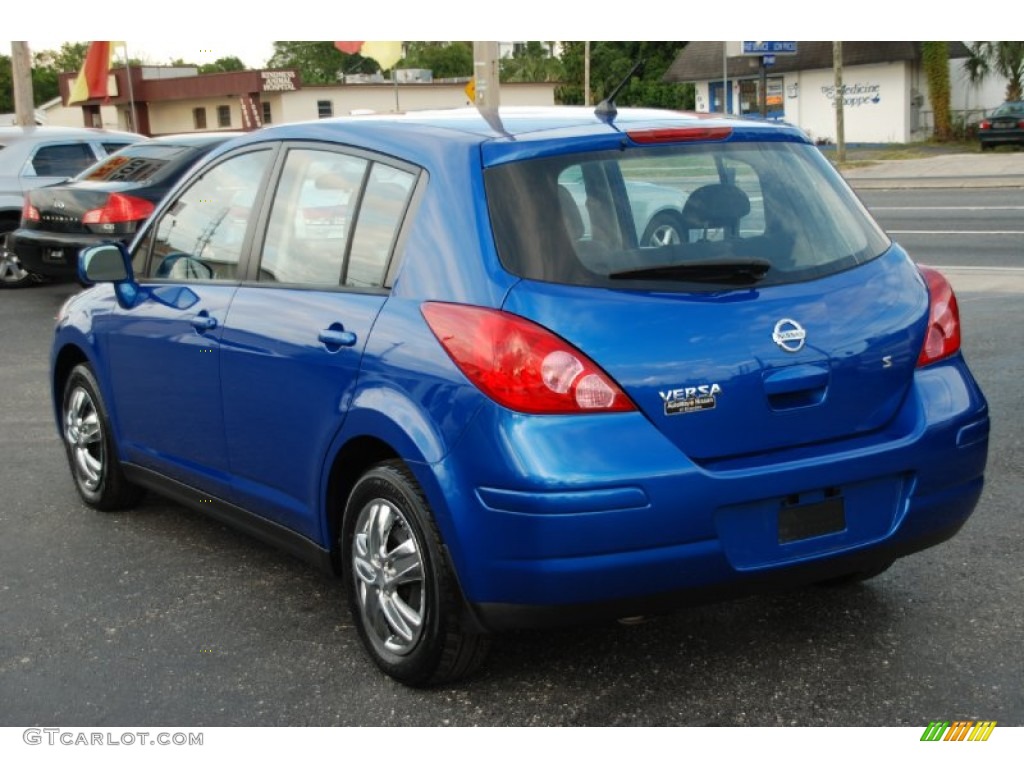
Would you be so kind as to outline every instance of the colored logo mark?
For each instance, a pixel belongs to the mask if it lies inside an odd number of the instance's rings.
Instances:
[[[920,738],[921,741],[987,741],[997,724],[997,721],[980,721],[976,722],[970,721],[931,721]]]

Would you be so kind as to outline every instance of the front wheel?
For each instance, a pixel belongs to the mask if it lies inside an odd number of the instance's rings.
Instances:
[[[361,640],[376,664],[388,675],[409,686],[422,686],[448,682],[470,675],[482,664],[490,643],[488,636],[465,630],[461,625],[462,603],[453,574],[445,556],[424,495],[412,475],[400,461],[389,461],[372,468],[357,481],[346,506],[340,539],[350,609]]]
[[[142,496],[142,490],[127,481],[123,474],[114,442],[107,411],[100,395],[99,387],[91,370],[86,364],[79,364],[72,370],[65,383],[62,401],[62,421],[63,435],[69,466],[79,494],[88,505],[106,511],[128,508],[135,505]]]
[[[20,261],[12,249],[11,234],[17,226],[14,221],[0,221],[0,288],[18,288],[37,281],[33,274],[22,268]]]

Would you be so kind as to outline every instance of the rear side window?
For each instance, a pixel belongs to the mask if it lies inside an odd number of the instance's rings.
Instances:
[[[88,143],[71,143],[69,144],[52,144],[39,147],[33,156],[30,165],[35,176],[44,177],[70,177],[77,174],[96,160],[96,156]]]
[[[289,150],[275,194],[263,247],[258,278],[260,282],[275,282],[325,288],[379,288],[383,285],[416,177],[413,173],[368,159],[325,150],[295,148]]]
[[[484,171],[488,204],[500,260],[510,272],[526,278],[573,284],[648,289],[653,278],[661,289],[692,289],[683,272],[671,267],[703,261],[767,261],[770,265],[759,285],[795,282],[837,272],[881,255],[890,241],[815,148],[792,142],[728,142],[666,146],[536,159],[498,166]]]
[[[343,285],[354,287],[378,287],[383,285],[387,268],[411,194],[415,178],[412,173],[375,163],[371,171],[360,206],[352,243],[351,254],[343,279]]]
[[[340,286],[349,235],[356,203],[369,162],[365,159],[327,151],[304,149],[291,149],[288,153],[274,199],[260,263],[258,281],[330,287]]]

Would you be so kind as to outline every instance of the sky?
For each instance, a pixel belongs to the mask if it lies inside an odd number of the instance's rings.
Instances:
[[[293,6],[298,12],[285,14],[284,7],[271,4],[249,7],[239,14],[237,5],[208,0],[175,0],[172,6],[152,7],[146,14],[86,13],[90,5],[70,0],[48,0],[45,17],[28,3],[9,3],[4,12],[4,28],[12,38],[28,40],[33,51],[59,48],[62,42],[102,38],[125,39],[130,55],[158,65],[177,58],[201,64],[226,56],[238,56],[251,68],[261,68],[273,52],[271,39],[319,39],[327,35],[375,40],[404,39],[599,40],[673,37],[699,40],[744,39],[801,40],[842,38],[857,40],[896,39],[986,39],[996,35],[997,19],[964,18],[958,14],[920,14],[908,4],[895,4],[890,0],[861,0],[832,8],[809,0],[788,0],[784,3],[761,0],[731,0],[727,3],[690,4],[679,0],[649,0],[639,5],[611,4],[605,13],[590,5],[553,3],[549,0],[524,0],[490,5],[462,0],[387,0],[362,6],[301,0]]]
[[[163,40],[135,39],[128,36],[125,40],[128,56],[152,64],[168,64],[171,60],[179,59],[199,65],[212,62],[222,57],[237,56],[251,69],[262,68],[273,53],[273,42],[268,40],[237,39],[223,38],[219,40],[199,40],[177,37]],[[81,39],[73,36],[37,40],[32,38],[28,40],[30,49],[34,53],[46,49],[58,50],[64,41]],[[115,62],[122,58],[122,48],[115,49]]]

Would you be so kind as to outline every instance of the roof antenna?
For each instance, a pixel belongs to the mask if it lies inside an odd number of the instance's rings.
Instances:
[[[617,109],[614,103],[615,99],[635,75],[642,74],[643,68],[645,61],[641,58],[634,65],[630,71],[622,81],[614,88],[610,94],[599,103],[595,109],[595,115],[599,118],[608,122],[612,121],[617,114]]]

